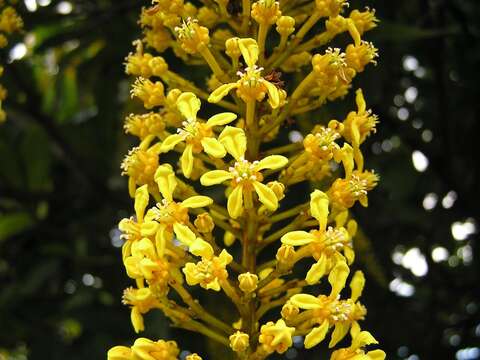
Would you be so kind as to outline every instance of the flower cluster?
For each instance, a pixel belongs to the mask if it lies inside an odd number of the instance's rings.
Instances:
[[[15,33],[22,31],[23,27],[23,21],[13,6],[17,2],[11,1],[13,5],[9,5],[4,1],[0,1],[0,49],[5,48],[8,44],[8,36],[11,36]],[[2,106],[3,101],[7,98],[7,89],[0,83],[0,124],[6,121],[6,114]],[[2,76],[4,71],[4,67],[0,63],[0,77]]]
[[[363,206],[368,206],[368,193],[377,186],[378,176],[366,168],[360,145],[374,132],[378,119],[367,107],[362,90],[356,89],[356,110],[344,115],[343,120],[321,119],[303,134],[303,141],[287,143],[282,135],[287,122],[317,119],[317,110],[328,102],[343,98],[355,87],[355,77],[376,61],[378,54],[374,45],[362,39],[366,32],[377,26],[374,10],[348,10],[348,0],[285,1],[263,0],[243,0],[239,8],[233,11],[226,0],[205,1],[201,8],[185,0],[154,0],[151,7],[143,9],[140,18],[144,38],[134,41],[134,51],[126,57],[126,73],[136,76],[131,93],[147,111],[126,116],[125,131],[139,139],[139,145],[131,150],[122,163],[122,174],[128,177],[128,188],[134,203],[134,216],[121,220],[119,225],[124,241],[122,252],[126,273],[136,284],[124,291],[123,301],[131,310],[131,320],[136,333],[145,329],[145,315],[158,308],[177,327],[199,333],[230,348],[238,359],[262,360],[275,353],[284,353],[293,345],[293,336],[303,336],[305,348],[309,349],[329,338],[328,348],[335,348],[350,332],[351,346],[332,351],[331,359],[385,359],[385,353],[380,350],[366,351],[364,347],[378,342],[359,325],[368,311],[359,301],[366,279],[360,270],[349,276],[355,260],[355,238],[358,226],[350,211],[357,201]],[[109,351],[108,359],[177,359],[179,351],[175,343],[139,338],[132,347],[116,346]],[[209,311],[190,292],[195,286],[213,296],[222,291],[231,301],[234,316],[222,319],[217,313]],[[212,71],[202,86],[188,78],[195,66]],[[327,47],[329,42],[343,32],[351,42],[344,49]],[[169,50],[179,59],[173,71],[161,53]],[[307,182],[313,184],[310,195],[298,193],[294,185]],[[319,293],[319,283],[326,279],[331,288],[329,293]],[[299,261],[310,263],[307,273],[299,273]],[[186,359],[201,359],[199,355],[191,354]],[[347,296],[344,290],[348,283],[351,289]],[[182,72],[181,62],[189,68]]]

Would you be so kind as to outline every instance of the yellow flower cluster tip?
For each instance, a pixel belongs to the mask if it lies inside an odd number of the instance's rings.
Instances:
[[[13,0],[11,6],[5,1],[0,1],[0,49],[7,47],[8,43],[8,37],[14,34],[22,31],[23,27],[23,21],[13,6],[17,4]],[[2,106],[3,101],[7,98],[7,89],[0,83],[0,124],[6,121],[7,116]],[[4,72],[4,68],[2,64],[0,64],[0,78]]]
[[[119,225],[124,241],[122,255],[126,273],[136,284],[124,291],[123,302],[130,307],[133,327],[138,334],[148,325],[147,313],[161,310],[176,327],[201,334],[229,348],[233,357],[244,360],[262,360],[275,353],[284,353],[293,345],[293,336],[303,336],[306,349],[316,347],[327,338],[332,360],[351,359],[380,360],[386,357],[382,350],[365,351],[365,346],[378,343],[360,324],[368,312],[359,300],[365,284],[365,277],[361,271],[350,272],[355,260],[355,238],[358,226],[349,210],[358,203],[367,207],[369,193],[377,185],[378,175],[366,169],[361,147],[368,136],[374,132],[378,119],[367,106],[362,89],[355,89],[355,108],[340,120],[319,118],[317,110],[329,102],[344,98],[355,86],[355,78],[378,59],[377,49],[362,37],[378,25],[374,10],[350,10],[347,0],[286,1],[262,0],[243,0],[233,12],[227,0],[204,1],[201,7],[182,0],[154,0],[152,6],[141,11],[140,22],[143,33],[126,59],[125,72],[136,77],[131,93],[147,111],[128,115],[125,122],[125,132],[138,138],[139,144],[129,152],[121,166],[134,206],[134,215],[121,221]],[[177,359],[179,351],[176,343],[138,338],[132,347],[116,346],[108,352],[108,360]],[[205,309],[190,291],[198,286],[210,297],[222,292],[231,300],[230,318]],[[288,142],[283,135],[287,120],[315,124],[300,142]],[[335,37],[345,32],[351,40],[344,50],[327,46]],[[188,76],[195,72],[206,75],[204,83],[199,85]],[[302,194],[295,185],[301,183],[311,183],[311,193]],[[319,282],[328,282],[331,291],[319,294]],[[303,274],[296,265],[301,261],[310,263],[308,271]],[[170,65],[162,56],[163,51],[179,59]],[[187,360],[202,359],[198,354],[190,354]],[[334,349],[339,343],[349,347]]]

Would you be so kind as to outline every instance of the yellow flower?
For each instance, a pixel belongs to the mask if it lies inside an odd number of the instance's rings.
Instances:
[[[140,144],[139,146],[132,149],[121,163],[122,175],[129,175],[128,187],[130,196],[135,197],[136,186],[148,185],[153,192],[154,182],[154,176],[159,164],[160,142],[150,147],[150,143],[154,140],[154,136],[147,136]]]
[[[351,70],[347,66],[345,59],[346,54],[336,47],[335,49],[329,48],[323,55],[317,54],[313,56],[312,63],[315,79],[318,87],[321,92],[321,96],[327,97],[333,93],[344,84],[349,84],[354,75]]]
[[[288,327],[283,319],[281,319],[274,323],[271,321],[262,326],[260,331],[259,342],[269,353],[276,352],[281,354],[285,352],[288,348],[292,346],[292,339],[295,329],[294,327]]]
[[[258,276],[255,274],[251,274],[250,272],[246,272],[239,275],[238,274],[239,288],[246,294],[253,292],[257,288],[258,280]]]
[[[155,342],[151,340],[144,338],[138,338],[134,343],[131,349],[135,359],[148,360],[177,360],[180,351],[177,345],[174,341],[169,341],[159,340]]]
[[[126,118],[124,126],[125,132],[138,137],[140,140],[144,140],[147,136],[152,135],[159,137],[164,133],[166,124],[165,125],[165,120],[160,114],[152,112],[148,112],[150,113],[134,115],[136,114],[131,114]]]
[[[160,149],[163,152],[168,152],[181,142],[185,142],[185,148],[180,159],[183,173],[188,179],[192,173],[194,162],[194,153],[199,153],[203,150],[209,155],[215,158],[222,158],[226,155],[226,151],[224,147],[214,136],[213,127],[225,125],[231,122],[237,118],[236,114],[228,112],[218,114],[213,116],[206,122],[197,121],[197,114],[200,108],[201,103],[194,93],[186,92],[179,96],[177,102],[177,106],[179,110],[186,119],[183,123],[183,127],[177,130],[177,134],[170,135],[163,141]]]
[[[311,195],[310,207],[312,216],[319,222],[319,229],[308,232],[304,231],[292,231],[282,236],[281,240],[283,244],[294,246],[308,245],[308,253],[318,261],[307,271],[306,280],[310,285],[317,283],[322,277],[335,269],[337,265],[343,266],[346,261],[351,264],[354,258],[354,253],[351,242],[351,236],[347,230],[343,227],[337,227],[327,226],[329,210],[329,200],[326,194],[316,189]]]
[[[247,350],[249,346],[249,335],[245,333],[238,331],[237,331],[229,337],[230,343],[230,347],[233,351],[241,353]]]
[[[23,27],[23,19],[19,16],[14,8],[10,6],[6,6],[2,11],[0,15],[0,31],[2,31],[9,34],[21,30]]]
[[[333,352],[330,358],[330,360],[372,360],[384,360],[386,356],[385,352],[381,350],[373,350],[366,353],[362,348],[368,345],[374,344],[378,344],[378,342],[370,333],[366,331],[362,331],[355,336],[352,340],[351,347],[339,349]]]
[[[126,73],[131,75],[140,76],[144,78],[148,78],[152,76],[160,77],[166,73],[168,69],[168,65],[162,57],[158,56],[154,57],[154,56],[148,53],[143,53],[143,47],[141,41],[137,40],[133,43],[137,48],[135,53],[130,53],[126,59]]]
[[[168,288],[168,282],[170,278],[170,265],[166,259],[157,256],[154,245],[150,239],[145,238],[133,244],[131,248],[131,255],[124,259],[124,263],[128,276],[138,281],[143,285],[143,279],[145,279],[155,292],[157,294],[165,294]]]
[[[159,303],[149,288],[144,288],[136,289],[132,288],[128,288],[124,290],[122,301],[123,304],[131,306],[131,321],[135,331],[137,333],[144,330],[144,324],[142,315],[148,312],[152,309],[157,307]]]
[[[375,9],[366,8],[365,11],[362,12],[356,9],[350,13],[349,17],[354,23],[360,35],[363,35],[363,33],[372,29],[376,27],[379,20],[375,16]]]
[[[280,103],[280,98],[279,89],[272,83],[264,79],[261,75],[263,68],[259,68],[256,64],[259,56],[259,50],[256,40],[249,38],[244,39],[238,39],[238,45],[244,60],[247,65],[244,72],[238,71],[240,78],[237,82],[222,85],[212,92],[207,100],[212,103],[217,103],[233,89],[237,89],[237,95],[245,102],[258,101],[262,101],[268,92],[269,103],[272,108],[277,108]]]
[[[347,0],[317,0],[315,1],[316,5],[316,11],[319,12],[321,17],[335,17],[339,15],[343,9],[343,7],[348,7],[349,4],[348,4]]]
[[[334,285],[332,285],[332,292],[330,296],[320,295],[316,297],[308,294],[298,294],[291,297],[289,301],[292,305],[308,311],[310,322],[318,325],[310,330],[305,339],[305,348],[312,348],[324,340],[330,327],[334,327],[329,345],[330,348],[334,347],[337,343],[343,339],[349,330],[353,338],[361,331],[357,320],[364,320],[366,311],[363,305],[357,301],[363,290],[365,279],[362,271],[357,271],[354,276],[350,284],[351,292],[351,297],[345,301],[338,298],[338,293],[333,290]],[[348,272],[343,271],[334,275],[335,279],[328,277],[331,284],[338,282],[343,283],[342,289]]]
[[[356,90],[356,96],[357,112],[350,112],[343,123],[344,127],[342,133],[346,140],[351,143],[354,149],[359,147],[371,133],[375,133],[376,129],[375,127],[378,122],[378,116],[373,114],[371,110],[366,110],[366,103],[361,89]]]
[[[377,63],[375,59],[379,56],[378,51],[371,42],[361,41],[360,45],[349,44],[346,49],[345,61],[348,67],[353,69],[357,72],[362,72],[367,64],[372,63],[376,65]]]
[[[209,31],[206,27],[198,25],[198,20],[189,18],[182,22],[182,26],[174,28],[177,36],[183,50],[190,54],[195,54],[202,51],[210,42]]]
[[[197,238],[195,234],[189,227],[190,224],[188,212],[188,208],[199,208],[207,206],[213,203],[212,199],[206,196],[193,196],[183,201],[178,203],[173,200],[173,193],[177,185],[175,175],[171,166],[167,164],[159,166],[155,175],[155,179],[163,198],[152,210],[156,221],[160,224],[156,236],[156,244],[157,252],[160,257],[164,254],[167,243],[171,243],[174,233],[180,242],[189,247]]]
[[[151,109],[154,107],[164,105],[165,101],[164,86],[160,81],[153,82],[148,79],[142,78],[144,77],[139,77],[135,82],[132,88],[131,93],[131,97],[137,97],[142,100],[146,109]]]
[[[252,4],[251,16],[257,23],[262,24],[270,25],[275,24],[277,20],[281,15],[280,6],[278,1],[272,0],[259,0]]]
[[[199,284],[203,288],[209,290],[220,291],[221,287],[221,282],[226,280],[228,277],[228,273],[226,267],[233,259],[231,255],[225,250],[222,250],[219,256],[214,256],[214,252],[211,246],[200,238],[193,242],[189,249],[190,252],[202,258],[198,263],[187,263],[183,269],[187,283],[191,286]]]
[[[158,225],[154,220],[153,222],[154,217],[152,212],[147,212],[147,216],[145,216],[145,210],[148,205],[149,197],[147,185],[143,185],[135,191],[135,201],[134,205],[136,218],[122,219],[119,224],[119,229],[124,233],[120,236],[126,240],[122,247],[122,254],[124,259],[131,254],[131,248],[133,243],[139,241],[143,238],[153,237],[157,231]]]
[[[367,207],[368,205],[368,199],[367,195],[369,191],[376,187],[379,177],[372,171],[365,171],[361,172],[355,169],[350,176],[344,179],[336,179],[327,192],[328,196],[333,207],[340,210],[345,210],[351,208],[357,200],[360,202],[362,206]]]
[[[215,170],[205,173],[200,179],[201,184],[205,186],[209,186],[222,183],[231,179],[232,192],[228,196],[227,208],[230,215],[234,219],[238,217],[243,213],[244,206],[249,209],[252,205],[251,193],[255,191],[258,196],[260,202],[270,211],[275,211],[278,207],[278,200],[274,191],[262,183],[263,177],[261,171],[265,169],[279,169],[283,167],[289,162],[285,156],[275,155],[268,156],[259,161],[250,162],[244,158],[246,147],[245,133],[241,129],[227,126],[222,132],[219,138],[220,142],[224,145],[228,153],[232,155],[236,161],[229,171],[221,170]]]

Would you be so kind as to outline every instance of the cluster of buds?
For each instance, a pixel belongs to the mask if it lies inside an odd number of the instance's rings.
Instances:
[[[261,0],[243,0],[237,10],[226,0],[205,1],[201,7],[183,0],[153,0],[153,6],[142,10],[140,22],[145,37],[134,43],[135,50],[126,58],[126,73],[137,77],[131,92],[148,112],[126,116],[125,131],[139,139],[139,145],[130,151],[122,165],[136,214],[118,224],[124,240],[122,255],[126,273],[136,285],[124,291],[123,303],[130,307],[134,331],[141,332],[148,324],[148,313],[159,309],[176,327],[201,334],[229,348],[237,359],[262,360],[276,353],[283,353],[293,346],[293,336],[302,336],[307,349],[317,346],[329,335],[329,347],[333,348],[350,333],[352,346],[332,351],[331,359],[385,359],[385,354],[382,350],[365,351],[364,346],[378,343],[371,334],[362,330],[360,323],[366,316],[366,308],[358,301],[365,284],[364,273],[357,271],[349,278],[355,259],[355,238],[358,226],[349,210],[358,203],[367,207],[369,193],[378,183],[378,175],[366,169],[361,146],[375,130],[378,119],[367,107],[362,90],[356,89],[356,110],[344,115],[343,120],[330,119],[320,122],[303,134],[303,141],[283,144],[282,130],[286,121],[315,118],[317,110],[328,102],[344,97],[354,85],[355,79],[368,65],[376,63],[377,49],[362,39],[366,32],[377,26],[374,10],[348,10],[348,0],[319,0],[308,2]],[[175,343],[139,338],[132,347],[116,346],[109,351],[108,360],[177,359],[179,351]],[[194,287],[213,297],[222,292],[230,300],[233,317],[222,318],[219,313],[207,311],[191,292]],[[192,70],[184,73],[172,71],[178,64],[167,64],[161,53],[168,49],[191,68],[198,66],[211,70],[202,86]],[[334,48],[320,49],[344,31],[353,39],[344,49]],[[309,195],[291,189],[293,185],[309,181],[316,184]],[[330,293],[319,294],[315,288],[325,278],[331,286]],[[311,262],[308,271],[302,274],[297,262]],[[199,354],[190,354],[188,360],[200,360]],[[344,289],[349,282],[351,291],[346,297]],[[326,30],[315,34],[317,27]]]
[[[5,1],[0,1],[0,49],[7,47],[8,43],[8,37],[14,34],[22,31],[23,27],[23,21],[13,6],[16,5],[16,1],[11,1],[12,5],[10,5]],[[3,101],[7,98],[7,89],[0,83],[0,124],[6,121],[6,114],[2,106]],[[2,76],[4,71],[4,67],[0,63],[0,77]]]

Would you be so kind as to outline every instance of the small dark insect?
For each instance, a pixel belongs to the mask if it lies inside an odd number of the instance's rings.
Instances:
[[[241,0],[230,0],[227,6],[227,10],[230,15],[237,15],[241,13],[242,11],[242,7]]]
[[[281,79],[282,73],[278,71],[274,70],[272,70],[272,72],[264,77],[264,79],[272,83],[276,86],[281,89],[283,89],[285,84],[283,80]]]

